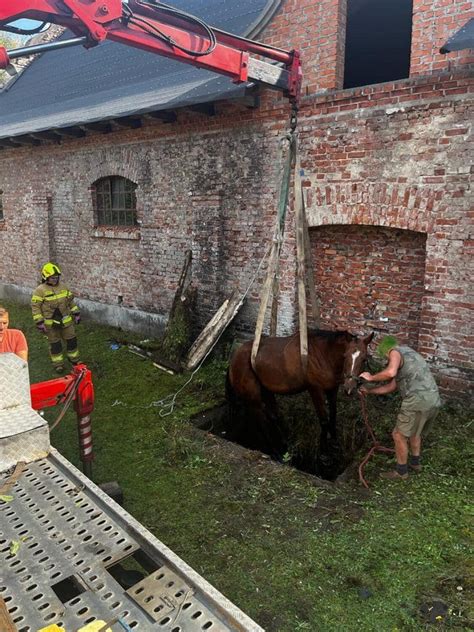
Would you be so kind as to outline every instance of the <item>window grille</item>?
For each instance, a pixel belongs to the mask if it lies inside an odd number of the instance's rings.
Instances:
[[[118,176],[102,178],[95,182],[92,188],[92,193],[96,224],[104,226],[131,226],[137,224],[136,209],[136,197],[135,190],[137,185],[126,178]]]

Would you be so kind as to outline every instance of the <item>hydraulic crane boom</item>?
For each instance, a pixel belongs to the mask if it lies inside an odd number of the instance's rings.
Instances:
[[[0,47],[0,69],[5,69],[12,59],[57,48],[81,44],[87,48],[94,46],[107,39],[145,50],[228,76],[236,83],[254,81],[283,92],[293,102],[297,102],[301,88],[302,75],[299,51],[286,51],[228,33],[209,26],[195,17],[155,0],[130,0],[126,4],[119,0],[0,0],[0,30],[16,32],[17,28],[10,23],[25,18],[65,26],[78,37],[72,39],[10,50]]]

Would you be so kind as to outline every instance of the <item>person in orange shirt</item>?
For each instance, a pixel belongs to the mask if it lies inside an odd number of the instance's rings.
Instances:
[[[20,330],[8,328],[9,322],[9,316],[8,312],[4,307],[0,306],[0,353],[5,352],[13,352],[25,361],[28,361],[28,347],[26,339],[24,335]]]

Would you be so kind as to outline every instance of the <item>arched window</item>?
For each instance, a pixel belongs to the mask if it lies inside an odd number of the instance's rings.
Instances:
[[[137,185],[126,178],[118,176],[109,176],[100,179],[95,182],[92,187],[92,192],[93,206],[95,214],[95,221],[97,225],[116,226],[128,226],[137,224],[136,211],[136,197],[135,190]]]

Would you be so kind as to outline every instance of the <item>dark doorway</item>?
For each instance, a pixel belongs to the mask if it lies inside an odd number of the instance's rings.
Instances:
[[[413,0],[348,0],[347,26],[346,35],[344,89],[405,78],[409,77],[412,28],[412,18]]]

